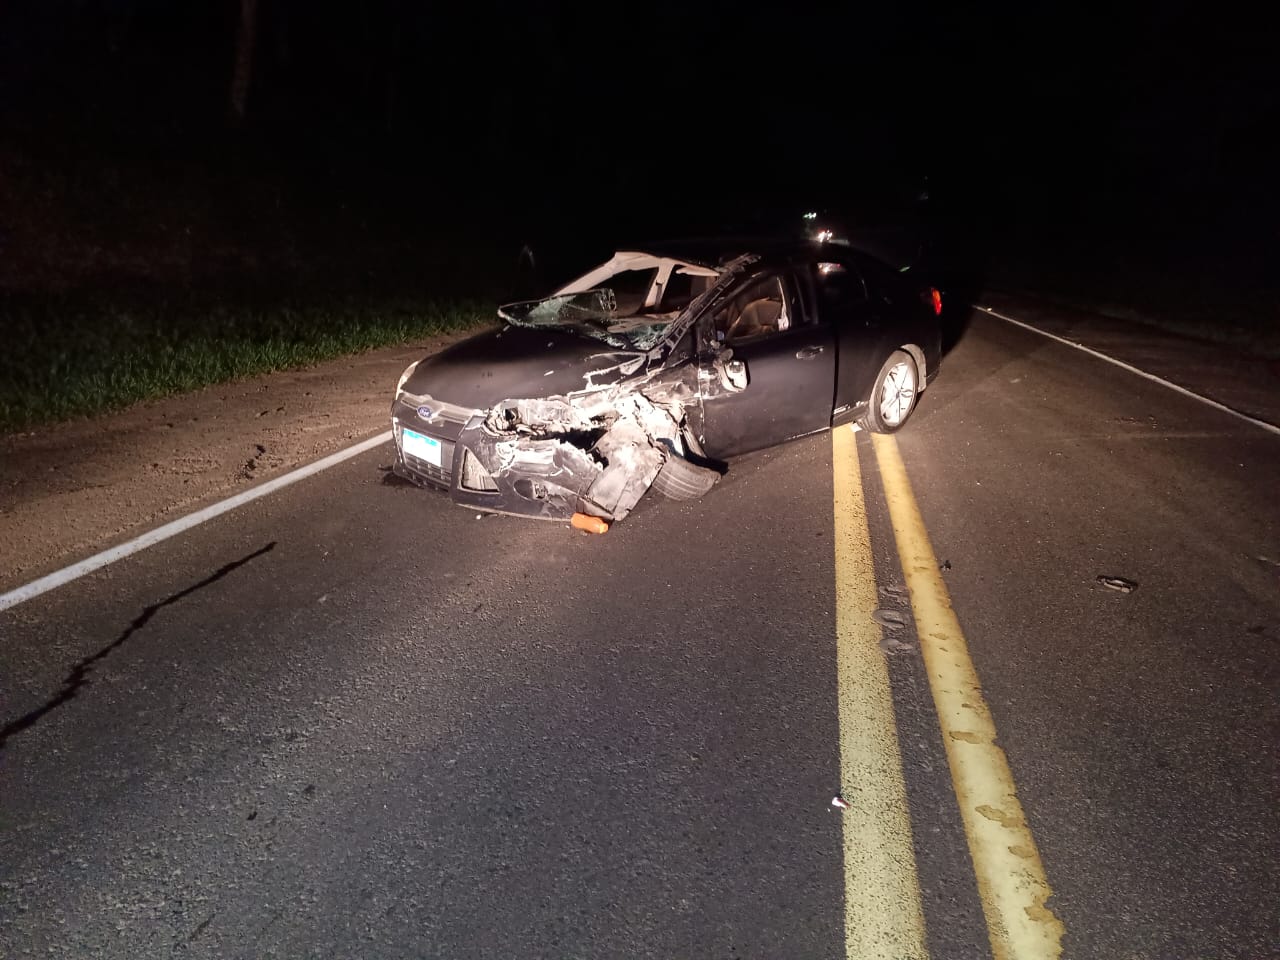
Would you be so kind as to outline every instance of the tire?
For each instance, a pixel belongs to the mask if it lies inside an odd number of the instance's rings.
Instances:
[[[881,368],[877,376],[869,398],[867,412],[858,422],[863,428],[873,433],[893,433],[900,429],[906,422],[915,408],[919,397],[919,378],[917,365],[912,357],[904,351],[898,350],[892,353]]]
[[[695,500],[709,492],[721,476],[716,470],[695,464],[671,452],[667,457],[652,484],[652,489],[668,499],[680,501]]]

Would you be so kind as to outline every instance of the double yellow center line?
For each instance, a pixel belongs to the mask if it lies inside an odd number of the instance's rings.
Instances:
[[[837,668],[842,791],[850,806],[842,813],[846,904],[846,956],[860,960],[924,960],[928,957],[918,879],[887,664],[880,644],[882,631],[872,616],[878,605],[875,578],[855,436],[850,428],[833,430]]]
[[[845,907],[846,953],[849,958],[928,958],[923,914],[887,667],[880,645],[880,629],[871,616],[878,604],[856,439],[851,429],[833,430],[837,665],[842,775],[850,807],[844,814]],[[892,436],[872,435],[873,444],[975,874],[995,960],[1050,960],[1060,957],[1063,926],[1046,905],[1051,892],[1003,750],[997,746],[995,728],[896,444]]]

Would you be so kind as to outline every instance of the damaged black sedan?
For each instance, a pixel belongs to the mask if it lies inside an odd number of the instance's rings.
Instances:
[[[623,252],[544,299],[501,307],[502,328],[473,337],[410,366],[400,378],[391,412],[397,453],[395,471],[415,483],[447,489],[453,500],[474,510],[564,521],[578,513],[613,521],[623,518],[650,488],[675,499],[696,499],[715,485],[730,458],[854,421],[875,432],[892,432],[903,426],[941,362],[940,295],[866,253],[841,244],[800,242],[739,249],[719,244],[689,244]]]

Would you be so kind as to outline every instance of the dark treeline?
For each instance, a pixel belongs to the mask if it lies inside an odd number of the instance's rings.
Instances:
[[[889,217],[926,189],[945,217],[1047,236],[1134,228],[1156,238],[1180,229],[1274,237],[1276,141],[1280,112],[1268,25],[1222,19],[1192,3],[1114,5],[1104,10],[1030,5],[974,11],[953,3],[932,11],[898,5],[520,4],[281,0],[10,0],[0,13],[0,161],[21,174],[4,189],[28,189],[33,171],[59,171],[108,193],[154,182],[157,197],[204,193],[223,207],[323,226],[349,216],[367,231],[461,230],[515,237],[710,227],[749,211],[791,204],[847,205]],[[134,217],[160,215],[134,205]]]

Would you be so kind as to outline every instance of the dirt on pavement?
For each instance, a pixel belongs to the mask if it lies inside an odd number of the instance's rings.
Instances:
[[[397,378],[408,364],[469,334],[451,334],[324,363],[306,369],[273,374],[140,404],[116,413],[62,423],[0,438],[0,592],[6,591],[220,499],[389,429],[389,408]]]

